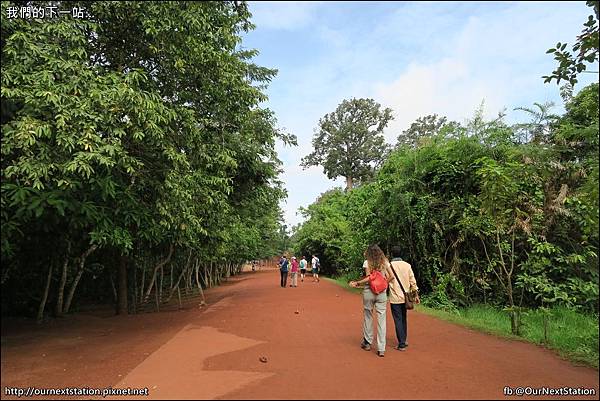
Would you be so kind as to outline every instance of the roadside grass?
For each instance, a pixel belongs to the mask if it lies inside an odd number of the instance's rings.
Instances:
[[[599,335],[598,316],[573,310],[565,307],[555,307],[548,310],[547,335],[547,343],[544,337],[544,312],[537,310],[530,310],[523,312],[521,319],[522,323],[521,336],[516,336],[511,333],[510,319],[508,313],[488,305],[475,305],[460,309],[456,312],[440,310],[418,305],[417,310],[428,315],[484,332],[506,338],[530,342],[555,351],[562,357],[576,363],[580,363],[598,369],[599,365],[598,339]]]
[[[521,336],[516,336],[511,333],[509,313],[489,305],[475,305],[455,311],[449,311],[431,308],[421,304],[416,306],[416,310],[423,313],[443,320],[503,338],[528,342],[545,347],[554,351],[563,358],[575,363],[599,369],[599,324],[598,315],[581,312],[564,307],[555,307],[548,310],[547,315],[547,343],[544,338],[544,312],[540,310],[532,310],[524,311],[521,318]],[[363,290],[349,287],[347,277],[342,276],[338,278],[325,278],[354,293],[359,293]]]

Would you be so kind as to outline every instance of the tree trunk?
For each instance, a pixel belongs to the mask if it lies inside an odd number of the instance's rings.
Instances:
[[[193,272],[191,268],[189,263],[187,263],[185,267],[185,273],[186,271],[185,278],[186,276],[185,283],[185,289],[188,290],[189,290],[193,287],[191,286],[192,272]]]
[[[55,315],[60,318],[63,314],[64,290],[66,285],[68,269],[69,253],[70,253],[71,245],[68,241],[66,253],[61,276],[55,308]]]
[[[213,262],[211,260],[207,266],[205,266],[205,276],[206,280],[205,281],[207,288],[211,288],[212,286],[212,266]]]
[[[153,287],[155,283],[158,270],[161,268],[170,261],[172,255],[174,250],[174,245],[172,242],[169,249],[169,253],[165,259],[157,264],[157,265],[154,269],[152,278],[144,297],[144,301],[148,300],[151,293]]]
[[[520,313],[516,310],[512,309],[510,313],[511,321],[511,331],[513,335],[520,335],[520,325],[521,327],[520,320]]]
[[[40,323],[43,319],[43,317],[45,306],[49,292],[51,281],[53,269],[53,265],[51,264],[50,263],[46,284],[45,289],[39,307],[37,317],[37,322]]]
[[[194,280],[195,282],[194,275],[194,268],[193,263],[190,263],[189,265],[188,276],[189,274],[190,289],[193,290],[194,288]]]
[[[201,293],[202,300],[200,305],[203,306],[201,305],[206,305],[205,296],[203,291],[202,286],[199,285],[200,295]]]
[[[118,296],[117,315],[126,315],[128,312],[128,289],[127,270],[128,260],[127,256],[121,254],[118,272]]]
[[[350,191],[353,187],[353,178],[351,176],[347,176],[346,179],[346,191]]]
[[[1,283],[2,285],[7,281],[10,276],[10,274],[12,271],[13,264],[12,266],[12,264],[7,267],[7,268],[3,270],[2,274]]]
[[[195,280],[198,288],[200,289],[201,287],[199,279],[199,264],[198,260],[195,260],[194,266],[195,268]]]
[[[158,286],[156,286],[155,291],[155,301],[156,311],[159,312],[160,310],[160,304],[159,297]]]
[[[86,259],[89,255],[97,249],[98,245],[93,245],[81,255],[79,264],[79,268],[76,276],[73,282],[69,291],[68,295],[63,312],[68,313],[78,284],[84,272],[84,268]]]
[[[205,305],[206,305],[205,298],[202,286],[201,286],[198,275],[199,271],[200,263],[200,261],[196,259],[195,267],[196,277],[196,283],[201,295],[202,299],[200,306]]]
[[[174,293],[175,289],[179,290],[180,289],[179,285],[181,281],[181,279],[184,275],[185,271],[184,269],[179,276],[177,281],[174,287],[171,287],[169,296],[166,302],[169,302],[171,299]]]
[[[212,264],[211,271],[211,287],[218,285],[219,269],[219,264],[215,262],[215,263]]]
[[[146,270],[144,266],[142,264],[142,275],[141,280],[140,297],[139,302],[140,300],[140,304],[143,303],[144,299],[145,281]]]
[[[159,292],[159,299],[163,300],[162,299],[163,284],[164,274],[164,266],[161,266],[160,270],[160,274],[159,287],[158,286]]]
[[[204,283],[207,288],[211,287],[210,286],[208,279],[208,267],[209,266],[205,265],[203,267],[203,273]]]
[[[118,296],[117,291],[112,274],[112,272],[108,274],[111,287],[113,295],[113,299],[116,306],[118,303]]]
[[[170,301],[174,293],[175,289],[180,290],[180,283],[182,278],[186,273],[188,269],[189,267],[190,269],[191,255],[192,251],[190,249],[190,254],[187,261],[186,265],[182,270],[174,286],[172,285],[171,284],[169,296],[166,302]]]
[[[137,307],[138,293],[137,272],[137,267],[134,261],[133,269],[133,273],[134,291],[133,298],[132,296],[133,303],[132,307],[133,313],[137,313]]]

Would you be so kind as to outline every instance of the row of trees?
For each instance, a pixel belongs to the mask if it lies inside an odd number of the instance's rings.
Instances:
[[[353,278],[361,275],[362,253],[370,243],[376,243],[388,250],[393,245],[402,245],[405,259],[410,262],[430,305],[452,308],[482,302],[507,307],[511,312],[513,333],[519,330],[518,311],[521,306],[540,307],[558,303],[598,312],[598,183],[599,120],[598,83],[590,84],[573,97],[572,90],[578,73],[585,71],[585,63],[598,61],[598,2],[587,2],[593,11],[574,47],[575,57],[560,43],[548,52],[553,53],[560,66],[546,80],[568,81],[561,91],[567,112],[560,117],[551,113],[553,104],[534,104],[533,108],[514,109],[528,114],[529,122],[506,124],[504,114],[489,122],[483,119],[483,105],[467,123],[459,124],[437,114],[421,117],[400,135],[394,149],[385,144],[381,133],[391,118],[391,112],[370,99],[353,99],[342,102],[336,111],[322,118],[313,141],[314,150],[305,165],[322,165],[329,178],[347,177],[346,191],[335,189],[328,191],[302,212],[306,221],[295,229],[293,239],[296,252],[302,254],[319,253],[325,272],[332,274],[344,274]]]
[[[267,98],[262,90],[277,72],[251,62],[257,51],[241,48],[241,34],[253,28],[246,3],[235,2],[2,2],[3,13],[11,7],[56,6],[61,9],[84,8],[85,18],[66,17],[31,19],[1,18],[3,72],[1,77],[2,171],[1,197],[2,241],[2,314],[36,314],[41,319],[49,302],[58,316],[70,311],[78,299],[118,300],[118,313],[126,313],[156,292],[172,291],[179,286],[209,286],[237,270],[245,260],[265,258],[282,251],[281,213],[278,203],[286,195],[278,178],[281,164],[275,152],[276,139],[292,145],[296,138],[279,131],[272,113],[258,105]]]

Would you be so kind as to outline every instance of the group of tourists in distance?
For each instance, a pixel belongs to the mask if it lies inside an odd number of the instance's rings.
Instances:
[[[279,262],[279,267],[281,275],[281,280],[280,284],[282,288],[285,288],[287,284],[288,270],[289,270],[291,280],[290,287],[297,287],[298,279],[298,273],[300,273],[301,280],[303,283],[306,273],[308,264],[305,255],[299,262],[295,256],[291,256],[291,261],[287,259],[286,255],[283,254]],[[315,255],[312,255],[311,266],[311,271],[313,279],[313,282],[320,282],[319,276],[320,262],[319,258]]]
[[[405,352],[408,346],[407,339],[407,305],[409,305],[409,293],[414,304],[419,304],[418,287],[411,265],[401,258],[402,250],[398,245],[391,248],[391,260],[390,262],[378,245],[374,244],[368,247],[364,254],[365,259],[363,265],[365,277],[356,281],[350,281],[349,285],[354,288],[363,288],[363,338],[360,345],[363,350],[370,351],[374,340],[373,327],[373,311],[376,315],[377,333],[377,353],[378,357],[384,357],[386,345],[386,308],[389,301],[394,322],[398,344],[394,349]],[[290,269],[291,280],[290,287],[297,287],[298,272],[300,272],[301,281],[304,281],[307,268],[307,262],[304,256],[299,262],[294,255],[291,259],[291,263],[284,254],[279,261],[279,267],[281,275],[280,287],[285,288],[287,283],[288,269]],[[316,255],[312,255],[312,273],[314,282],[319,282],[320,261]]]

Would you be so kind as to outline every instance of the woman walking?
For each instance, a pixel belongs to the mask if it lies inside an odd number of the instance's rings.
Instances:
[[[395,279],[389,263],[381,249],[376,245],[370,245],[364,255],[366,259],[363,265],[365,269],[366,277],[358,281],[350,281],[350,286],[356,288],[365,283],[363,294],[363,339],[361,345],[363,349],[369,351],[373,340],[373,308],[377,315],[377,352],[378,356],[383,357],[385,352],[386,342],[386,317],[387,297],[386,293],[387,283]],[[373,292],[370,281],[384,280],[383,284],[373,282],[373,287],[380,287],[377,293]],[[381,284],[386,285],[383,288]]]

